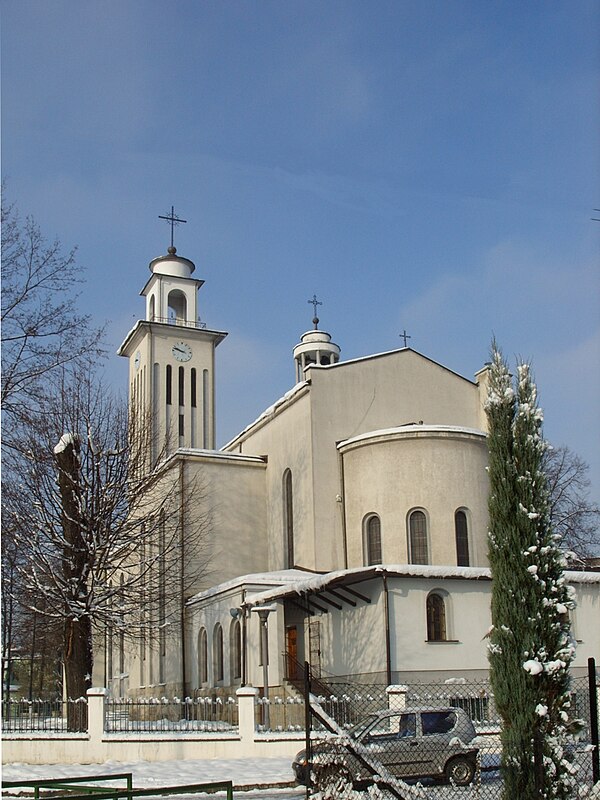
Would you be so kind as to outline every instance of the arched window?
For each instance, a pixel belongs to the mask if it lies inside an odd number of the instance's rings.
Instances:
[[[199,685],[200,687],[208,682],[208,658],[207,633],[205,628],[201,628],[198,637],[198,663]]]
[[[428,547],[427,522],[425,513],[420,510],[414,510],[409,517],[409,559],[411,564],[429,564]]]
[[[284,564],[285,568],[290,569],[294,567],[294,539],[293,516],[293,500],[292,477],[291,470],[286,469],[283,476],[283,504]]]
[[[427,641],[447,641],[446,620],[446,611],[444,598],[439,593],[432,593],[428,595],[426,603],[427,619]]]
[[[457,566],[470,566],[469,550],[468,531],[467,516],[464,510],[457,510],[455,513],[455,534],[457,558]]]
[[[380,518],[374,514],[367,517],[365,521],[364,534],[364,562],[366,566],[382,563],[381,526]]]
[[[234,619],[231,624],[230,631],[230,680],[233,681],[241,677],[241,625],[239,619]]]
[[[187,301],[185,294],[180,290],[172,290],[168,296],[168,320],[170,324],[182,323],[186,321]]]
[[[217,623],[215,626],[213,633],[213,684],[223,680],[223,631],[221,625]]]

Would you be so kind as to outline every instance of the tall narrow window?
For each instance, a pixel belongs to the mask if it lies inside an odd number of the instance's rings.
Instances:
[[[443,597],[436,593],[431,593],[427,598],[426,604],[427,608],[427,637],[428,641],[447,641],[446,624],[446,617],[445,602]]]
[[[178,403],[180,407],[185,406],[185,374],[184,367],[180,366],[178,369]]]
[[[230,631],[230,679],[231,681],[239,679],[241,676],[241,625],[239,619],[234,619],[231,624]]]
[[[458,509],[455,513],[455,532],[457,559],[457,566],[470,566],[467,517],[465,511]]]
[[[382,562],[381,529],[380,518],[376,515],[371,515],[366,520],[364,535],[364,540],[365,566],[383,563]]]
[[[283,502],[284,542],[284,567],[290,569],[294,567],[294,539],[293,516],[293,499],[292,476],[291,470],[287,469],[284,473],[283,478]]]
[[[424,511],[416,510],[410,514],[409,521],[409,555],[410,563],[415,564],[429,564],[428,551],[427,521]]]
[[[190,383],[191,407],[196,408],[197,404],[197,377],[196,368],[191,368]]]
[[[209,377],[208,370],[203,370],[203,401],[202,410],[203,432],[203,448],[211,448],[210,436],[209,417]]]
[[[166,365],[166,402],[168,405],[172,405],[172,369],[171,365]]]
[[[217,623],[215,626],[213,633],[213,684],[223,680],[223,631],[221,625]]]
[[[208,682],[208,656],[207,633],[205,628],[201,628],[198,637],[198,663],[199,685],[200,687]]]

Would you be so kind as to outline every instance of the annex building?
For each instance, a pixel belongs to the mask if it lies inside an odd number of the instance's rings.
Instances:
[[[227,334],[199,324],[198,292],[204,281],[194,278],[195,266],[174,249],[150,262],[150,277],[142,290],[147,312],[126,337],[118,353],[128,359],[131,410],[150,409],[153,459],[168,442],[168,466],[178,478],[181,493],[196,481],[203,485],[202,499],[166,524],[192,526],[195,514],[211,519],[204,553],[184,553],[182,571],[198,557],[207,558],[207,574],[190,593],[165,609],[164,624],[126,653],[105,653],[104,663],[95,664],[94,686],[106,682],[113,694],[190,695],[195,691],[229,692],[241,684],[276,687],[297,676],[299,665],[308,659],[314,671],[371,682],[398,683],[484,677],[487,672],[486,634],[490,625],[490,575],[487,567],[486,366],[469,380],[408,347],[345,361],[329,333],[318,328],[318,318],[294,347],[290,389],[220,450],[215,444],[215,373],[218,347]],[[584,670],[587,658],[600,650],[600,572],[568,572],[579,598],[572,629],[579,642],[574,670]]]

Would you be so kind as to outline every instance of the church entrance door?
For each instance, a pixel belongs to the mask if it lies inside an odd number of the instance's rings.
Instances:
[[[289,680],[296,680],[300,677],[298,671],[297,628],[296,626],[286,626],[286,678]]]

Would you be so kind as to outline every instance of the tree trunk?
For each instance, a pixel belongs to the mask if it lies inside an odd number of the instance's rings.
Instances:
[[[81,520],[81,496],[79,450],[79,442],[74,436],[64,438],[54,451],[59,469],[58,479],[62,508],[62,524],[65,544],[63,552],[62,569],[70,592],[65,599],[64,657],[67,699],[72,701],[86,697],[86,691],[91,684],[93,660],[91,621],[86,609],[80,607],[81,599],[88,597],[86,571],[89,555]],[[70,702],[67,708],[68,730],[83,730],[87,728],[87,720],[80,719],[80,709],[84,704]]]

